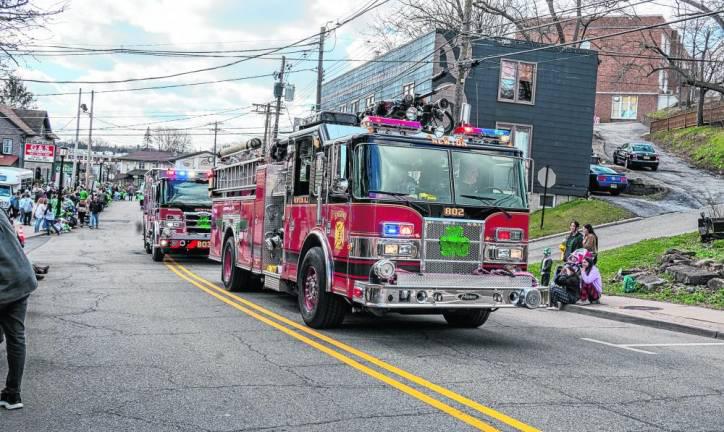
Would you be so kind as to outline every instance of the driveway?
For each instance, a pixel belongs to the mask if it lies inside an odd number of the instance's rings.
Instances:
[[[628,170],[623,167],[616,167],[617,171],[625,172],[629,178],[639,178],[649,183],[659,184],[668,188],[669,192],[659,200],[630,196],[613,197],[606,195],[597,196],[615,203],[640,216],[647,217],[673,212],[683,212],[704,207],[713,203],[724,203],[724,178],[706,172],[689,166],[685,161],[655,146],[660,156],[660,163],[658,171],[654,172],[647,169]],[[627,142],[642,140],[649,130],[646,125],[635,123],[608,123],[595,126],[594,152],[603,155],[608,161],[612,161],[615,148]]]

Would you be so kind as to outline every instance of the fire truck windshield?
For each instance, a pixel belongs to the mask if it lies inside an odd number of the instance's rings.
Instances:
[[[356,156],[357,178],[353,185],[355,195],[362,198],[387,199],[386,192],[390,195],[401,196],[409,200],[433,203],[479,206],[491,206],[516,209],[523,209],[527,207],[523,165],[520,159],[467,150],[444,149],[373,144],[362,144],[357,149]]]
[[[208,182],[200,180],[167,180],[165,187],[164,202],[161,204],[168,205],[187,205],[204,206],[211,207],[211,202],[208,193]]]

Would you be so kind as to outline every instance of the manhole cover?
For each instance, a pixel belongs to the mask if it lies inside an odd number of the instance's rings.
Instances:
[[[625,306],[620,308],[622,308],[623,309],[632,310],[651,311],[659,310],[663,309],[659,307],[647,306]]]

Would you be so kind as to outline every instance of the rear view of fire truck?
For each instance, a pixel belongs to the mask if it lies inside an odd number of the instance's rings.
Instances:
[[[151,254],[154,261],[162,261],[165,254],[207,255],[209,250],[211,202],[208,196],[208,173],[182,169],[154,169],[147,172],[145,178],[143,210],[143,239],[145,252]]]
[[[260,283],[266,288],[296,294],[303,321],[315,329],[340,325],[348,312],[442,314],[451,326],[480,327],[494,309],[511,307],[536,308],[546,303],[547,293],[527,271],[528,217],[526,166],[521,151],[509,144],[509,131],[483,129],[467,125],[456,128],[424,125],[414,119],[419,114],[443,121],[447,118],[437,113],[441,105],[420,107],[408,103],[381,106],[360,121],[353,114],[322,112],[309,119],[298,131],[282,138],[266,150],[257,139],[222,156],[223,165],[214,170],[212,182],[212,228],[210,258],[222,262],[221,279],[228,290],[247,290]]]

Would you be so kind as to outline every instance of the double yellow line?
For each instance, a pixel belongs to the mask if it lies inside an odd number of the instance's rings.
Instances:
[[[288,319],[250,301],[222,289],[178,263],[167,257],[166,266],[178,276],[208,294],[246,314],[322,352],[357,370],[423,402],[479,430],[486,431],[499,431],[495,427],[448,404],[378,371],[344,354],[344,352],[439,395],[447,398],[523,432],[533,432],[537,429],[500,412],[399,368],[303,325]],[[319,342],[320,341],[339,349],[335,350]]]

